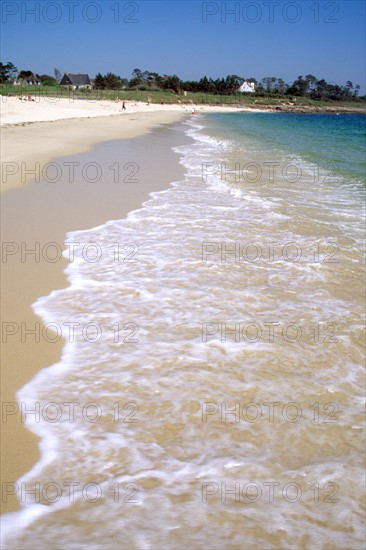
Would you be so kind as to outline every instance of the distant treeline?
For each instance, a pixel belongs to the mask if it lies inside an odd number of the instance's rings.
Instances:
[[[246,78],[235,75],[229,75],[224,78],[213,79],[205,76],[198,81],[182,81],[177,75],[160,75],[156,72],[142,71],[136,68],[132,73],[132,78],[128,80],[110,72],[104,75],[98,73],[94,80],[94,88],[100,90],[119,90],[123,89],[147,91],[167,91],[179,94],[185,92],[225,95],[232,95],[237,93],[244,81],[255,83],[255,92],[250,95],[262,97],[275,97],[290,96],[306,97],[316,100],[326,100],[355,101],[366,97],[359,98],[360,86],[349,81],[343,86],[328,82],[324,79],[319,79],[312,75],[299,76],[290,85],[281,78],[273,77],[264,77],[259,81],[254,77]],[[0,83],[11,83],[15,77],[20,78],[32,75],[32,71],[21,71],[18,75],[18,70],[11,62],[6,64],[0,63]],[[34,74],[46,86],[57,86],[62,76],[59,70],[55,68],[55,76]]]
[[[198,81],[182,81],[177,75],[163,75],[153,72],[135,69],[130,80],[122,78],[112,73],[104,75],[97,73],[94,85],[96,89],[118,89],[122,87],[141,90],[168,90],[176,93],[191,92],[224,95],[231,95],[237,93],[244,81],[255,83],[255,95],[262,96],[303,96],[319,100],[335,100],[350,101],[358,99],[360,85],[354,86],[350,80],[343,86],[326,82],[325,79],[319,79],[312,75],[300,76],[291,84],[285,83],[283,79],[275,77],[264,77],[259,81],[254,77],[246,78],[235,75],[231,75],[214,80],[205,76]]]

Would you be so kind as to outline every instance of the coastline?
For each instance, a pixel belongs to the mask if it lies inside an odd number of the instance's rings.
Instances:
[[[358,106],[350,107],[342,105],[332,105],[324,107],[320,107],[316,105],[303,105],[292,102],[288,102],[286,103],[281,103],[274,105],[259,105],[261,110],[268,112],[278,112],[300,114],[366,114],[365,104]]]
[[[171,182],[183,177],[183,169],[171,147],[184,141],[184,133],[169,131],[170,125],[181,122],[185,117],[185,113],[175,111],[170,113],[154,113],[142,114],[123,129],[114,117],[61,122],[60,126],[48,124],[52,132],[54,157],[62,167],[62,162],[100,162],[110,150],[111,159],[116,159],[124,165],[132,161],[139,166],[139,183],[106,184],[102,181],[92,185],[87,181],[74,182],[70,186],[70,181],[30,183],[19,182],[19,173],[14,175],[12,183],[2,195],[2,227],[3,243],[13,243],[20,248],[23,242],[30,251],[39,245],[41,252],[45,243],[57,243],[62,247],[68,231],[95,227],[111,219],[122,219],[130,211],[140,208],[151,192],[168,188]],[[23,322],[27,330],[33,330],[38,322],[42,328],[42,321],[33,311],[31,307],[38,297],[47,295],[53,290],[68,286],[64,270],[68,262],[63,257],[56,263],[45,261],[41,253],[38,259],[30,254],[22,258],[20,253],[3,258],[2,269],[2,322],[13,322],[19,330],[14,337],[9,336],[2,349],[2,402],[8,403],[9,411],[17,404],[16,392],[35,376],[37,372],[58,362],[65,340],[50,342],[41,337],[38,342],[33,334],[23,334],[20,329]],[[19,411],[2,420],[2,446],[6,451],[6,457],[2,456],[2,481],[14,482],[34,465],[39,458],[38,438],[24,426],[21,415]],[[49,159],[50,149],[37,154],[37,146],[43,139],[41,130],[37,138],[31,141],[27,152],[29,161],[44,163]],[[74,144],[78,140],[76,151],[80,156],[63,157],[72,152],[72,143],[60,142],[57,156],[57,134],[66,127],[74,131]],[[2,514],[20,509],[16,496],[9,498],[2,508]],[[29,130],[29,135],[44,124],[33,124],[26,127],[16,128],[18,136]],[[96,132],[96,128],[105,130],[101,135]],[[164,170],[161,165],[162,154],[164,161]]]
[[[189,115],[194,107],[196,111],[205,112],[220,112],[241,110],[257,112],[263,110],[257,106],[227,105],[213,105],[186,103],[178,102],[174,104],[147,103],[140,101],[124,101],[126,107],[123,111],[121,99],[117,101],[107,100],[74,100],[65,98],[35,97],[34,101],[21,101],[16,97],[0,96],[1,126],[23,126],[30,123],[57,121],[68,119],[95,118],[116,116],[125,118],[130,114],[142,113],[147,114],[154,112],[164,113],[171,112],[182,112]]]
[[[98,143],[120,139],[130,139],[148,132],[160,125],[184,119],[185,113],[177,112],[153,112],[151,113],[137,113],[130,117],[123,118],[119,116],[65,119],[58,121],[38,122],[30,123],[23,127],[18,125],[2,127],[1,145],[3,162],[2,175],[2,192],[29,184],[35,177],[40,180],[46,165],[56,158],[63,156],[83,153],[89,150]]]
[[[36,178],[40,179],[45,166],[55,158],[66,155],[81,153],[89,150],[95,144],[111,140],[132,138],[142,134],[160,123],[191,115],[193,109],[198,114],[229,112],[257,112],[317,114],[365,114],[365,105],[351,107],[331,105],[323,108],[317,106],[296,104],[295,101],[281,102],[275,105],[255,103],[252,107],[241,105],[224,105],[160,104],[126,101],[126,110],[122,111],[121,102],[102,100],[87,100],[81,101],[57,98],[37,97],[34,102],[24,102],[15,97],[2,97],[0,102],[1,112],[1,137],[2,167],[1,192],[27,184]]]
[[[95,227],[110,219],[124,218],[129,211],[139,208],[151,192],[165,189],[184,172],[166,137],[163,168],[159,154],[150,149],[160,131],[190,115],[190,108],[184,109],[180,106],[173,106],[169,109],[154,109],[159,106],[150,105],[144,110],[108,116],[104,115],[68,118],[64,120],[24,122],[19,125],[6,125],[2,129],[3,162],[16,163],[19,169],[8,177],[3,188],[3,242],[27,242],[32,249],[32,243],[56,242],[62,245],[67,231]],[[135,144],[141,139],[140,151],[144,151],[140,164],[146,164],[152,179],[139,189],[126,187],[122,201],[115,205],[99,203],[94,188],[84,182],[65,196],[60,182],[44,185],[32,182],[34,175],[31,170],[38,161],[40,175],[45,164],[55,159],[55,163],[62,163],[64,155],[84,155],[83,162],[94,162],[96,148],[103,146],[107,149],[121,139],[126,147],[124,162],[136,161]],[[7,262],[2,264],[3,320],[32,327],[41,320],[32,311],[31,306],[38,297],[46,295],[53,290],[68,286],[64,272],[67,262],[63,259],[56,263],[21,261],[19,253],[14,259],[10,256]],[[53,343],[32,341],[32,335],[22,344],[18,333],[16,342],[12,343],[10,338],[2,353],[2,400],[11,403],[16,403],[15,393],[40,370],[58,361],[63,347],[63,340]],[[7,457],[2,466],[2,480],[13,482],[31,468],[38,458],[38,438],[20,422],[20,413],[9,416],[3,425],[2,436],[3,448],[7,449]],[[237,108],[197,107],[197,113],[216,112],[238,112]],[[17,498],[13,496],[3,508],[3,513],[19,509]],[[30,171],[22,173],[21,166],[22,161]],[[67,162],[77,160],[74,156]]]
[[[23,186],[36,178],[40,179],[46,166],[53,158],[86,152],[95,144],[118,139],[130,139],[148,132],[157,125],[176,120],[181,120],[192,113],[192,106],[182,105],[161,105],[126,102],[126,111],[121,112],[121,105],[110,101],[88,102],[71,102],[65,99],[60,99],[54,104],[47,103],[47,98],[40,98],[34,103],[22,102],[11,96],[1,103],[1,135],[2,167],[1,190],[6,191],[13,188]],[[221,107],[199,106],[194,108],[197,114],[212,112],[239,112],[236,107]],[[262,112],[258,109],[248,109],[249,112]]]
[[[290,540],[299,548],[305,540],[312,546],[320,539],[329,547],[357,545],[363,536],[359,516],[363,498],[356,485],[362,469],[361,430],[362,399],[359,394],[362,352],[357,337],[361,310],[359,289],[361,220],[358,194],[328,180],[320,187],[312,177],[305,179],[306,186],[276,179],[276,186],[256,186],[256,192],[219,193],[202,183],[202,162],[235,161],[238,141],[225,153],[220,139],[209,140],[215,133],[215,120],[211,131],[194,141],[179,148],[179,156],[188,176],[164,193],[158,193],[143,211],[133,213],[130,218],[68,235],[68,239],[84,243],[99,242],[106,251],[114,241],[141,243],[142,261],[134,266],[115,266],[111,257],[100,266],[81,263],[69,269],[71,287],[38,302],[41,319],[47,321],[98,321],[103,329],[113,321],[135,320],[142,327],[141,346],[106,345],[93,349],[89,344],[77,346],[74,357],[65,355],[55,369],[47,368],[17,395],[31,407],[36,399],[42,404],[100,400],[104,415],[100,424],[79,422],[74,427],[45,425],[41,462],[17,483],[58,482],[61,487],[72,478],[84,484],[96,480],[105,495],[113,481],[133,480],[142,491],[141,507],[117,505],[112,494],[94,507],[80,497],[64,506],[55,506],[42,494],[40,504],[24,506],[19,514],[9,514],[2,520],[11,548],[27,546],[27,540],[37,540],[44,547],[56,546],[61,528],[63,546],[104,546],[106,535],[111,545],[140,546],[141,522],[148,527],[145,542],[153,546],[181,547],[219,538],[221,548],[229,541],[249,540],[254,546],[264,540],[281,548]],[[263,502],[253,510],[253,536],[245,526],[238,531],[242,514],[231,496],[230,515],[222,514],[222,498],[213,499],[202,508],[202,483],[225,480],[232,489],[239,480],[255,479],[263,486],[274,478],[281,487],[296,482],[304,496],[313,482],[332,483],[342,496],[331,508],[320,506],[311,493],[295,506],[279,497],[270,529],[262,522],[269,509]],[[281,259],[274,264],[230,266],[228,261],[203,266],[199,242],[250,242],[252,237],[261,242],[288,242],[289,233],[304,253],[314,241],[339,243],[342,250],[337,265],[308,265]],[[143,184],[145,173],[169,173],[168,144],[185,126],[167,126],[140,138],[99,144],[86,154],[57,160],[62,167],[64,162],[99,162],[102,170],[115,162],[133,161],[139,165],[138,176]],[[220,345],[220,334],[207,346],[201,346],[201,320],[223,320],[256,321],[261,328],[268,319],[277,319],[276,326],[300,323],[300,342],[266,334],[255,347],[235,341],[231,332],[227,346]],[[269,403],[268,398],[283,406],[296,404],[302,415],[299,425],[279,412],[275,438],[269,416],[253,427],[246,421],[235,424],[223,422],[221,414],[203,423],[201,402],[224,403],[232,409],[232,403]],[[80,195],[69,181],[44,185],[44,204],[51,209],[49,220],[67,215],[74,226],[97,204],[94,186],[85,181],[81,187],[85,200],[73,206],[64,195],[72,188],[72,197]],[[353,124],[352,117],[225,117],[251,126],[256,118],[295,125],[294,132],[286,131],[286,144],[308,119],[333,126],[342,118]],[[132,427],[114,421],[107,412],[116,399],[134,401],[141,411],[141,422]],[[330,318],[341,330],[333,345],[313,335],[314,320],[322,327]],[[322,423],[330,403],[340,406],[337,426]],[[42,183],[4,194],[5,196],[31,194],[36,205],[42,202],[36,194]],[[114,184],[103,182],[103,193],[110,207],[116,197]],[[29,225],[39,212],[23,211],[22,224]],[[346,514],[347,528],[337,532],[339,514]],[[267,142],[259,140],[252,144],[261,155]],[[251,149],[244,133],[240,151]],[[167,149],[149,150],[163,139]],[[274,152],[270,160],[282,162],[282,152]],[[122,184],[135,197],[138,187]],[[227,136],[231,124],[225,123],[221,135]],[[313,416],[315,399],[319,407],[319,417]],[[313,131],[302,144],[311,146]],[[212,536],[212,517],[219,529]],[[58,239],[48,227],[47,239]],[[58,437],[52,446],[52,430]],[[127,540],[123,525],[129,524]],[[321,131],[317,143],[325,142]],[[286,532],[279,531],[285,521]]]

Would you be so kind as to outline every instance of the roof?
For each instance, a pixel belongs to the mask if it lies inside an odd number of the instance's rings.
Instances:
[[[67,85],[69,84],[78,86],[83,85],[90,85],[91,83],[88,74],[76,73],[78,74],[69,73],[65,73],[60,83],[62,85]]]
[[[15,82],[26,83],[40,83],[40,81],[33,73],[32,75],[19,78],[18,76],[15,80]]]

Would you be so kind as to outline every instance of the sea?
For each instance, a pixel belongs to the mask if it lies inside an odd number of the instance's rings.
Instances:
[[[38,418],[30,417],[26,426],[40,437],[41,460],[17,482],[21,510],[3,516],[4,548],[90,549],[364,549],[364,449],[365,179],[365,115],[348,114],[311,114],[244,112],[201,114],[199,110],[174,128],[184,136],[184,145],[174,147],[176,159],[184,168],[184,178],[163,191],[153,193],[140,209],[91,229],[67,233],[64,243],[69,286],[38,299],[32,307],[43,321],[50,339],[59,326],[68,327],[60,362],[40,371],[18,394],[19,401],[39,410]]]

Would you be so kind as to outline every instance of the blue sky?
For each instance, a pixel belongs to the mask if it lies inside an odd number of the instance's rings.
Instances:
[[[306,0],[289,1],[279,0],[230,1],[172,0],[121,1],[57,0],[31,1],[1,0],[2,17],[1,62],[11,61],[20,69],[53,75],[54,66],[62,72],[87,72],[92,78],[97,73],[113,72],[129,79],[134,68],[153,71],[163,74],[176,74],[183,80],[196,80],[205,75],[214,78],[235,74],[245,77],[277,76],[290,83],[299,75],[312,74],[329,82],[344,84],[348,80],[361,85],[361,93],[365,94],[365,2],[361,0],[322,1]]]

